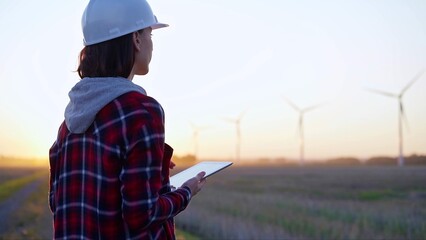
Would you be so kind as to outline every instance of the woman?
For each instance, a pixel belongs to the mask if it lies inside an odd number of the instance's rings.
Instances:
[[[188,181],[175,191],[171,191],[169,181],[169,169],[175,165],[170,161],[173,151],[171,147],[164,143],[164,114],[161,105],[154,99],[146,95],[144,89],[132,82],[134,75],[144,75],[148,73],[152,54],[151,30],[168,26],[158,22],[147,2],[143,0],[91,0],[85,9],[82,21],[85,48],[80,52],[78,72],[81,79],[69,92],[70,101],[65,111],[65,120],[59,129],[57,138],[50,150],[50,187],[49,202],[54,221],[54,239],[175,239],[173,217],[186,208],[190,200],[204,186],[203,172]]]

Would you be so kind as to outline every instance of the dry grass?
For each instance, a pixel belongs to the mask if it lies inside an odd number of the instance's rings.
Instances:
[[[32,174],[42,169],[37,168],[33,168],[26,167],[28,168],[14,167],[0,167],[0,185],[9,180],[15,179],[27,176]],[[43,169],[47,172],[46,168]]]
[[[48,192],[48,179],[45,172],[44,175],[40,175],[33,181],[40,181],[40,183],[35,191],[23,202],[22,206],[9,217],[5,223],[8,228],[4,232],[0,233],[0,239],[51,239],[52,237],[52,220],[47,200]]]
[[[193,200],[188,208],[176,218],[177,227],[185,231],[178,233],[178,239],[193,239],[194,235],[198,236],[202,239],[426,239],[426,167],[331,167],[286,168],[268,167],[238,167],[234,166],[208,179],[207,185]],[[8,220],[12,227],[6,232],[0,233],[0,239],[50,239],[52,234],[51,217],[47,202],[47,192],[48,184],[47,175],[37,180],[42,182],[40,186]],[[17,171],[17,178],[34,173]],[[8,174],[9,181],[13,174]],[[185,232],[193,233],[188,236]]]
[[[426,239],[426,167],[353,167],[265,168],[241,168],[233,167],[209,179],[208,183],[199,195],[195,197],[187,210],[179,215],[176,222],[179,227],[207,239],[281,239],[285,238],[298,239]]]
[[[25,200],[20,208],[9,217],[8,217],[6,222],[1,223],[6,229],[2,232],[0,232],[0,240],[21,239],[32,239],[36,240],[51,239],[53,235],[52,222],[52,216],[48,206],[48,176],[46,169],[42,170],[39,168],[0,168],[0,196],[9,197],[23,186],[29,184],[33,181],[41,181],[37,189]],[[178,240],[195,240],[200,239],[195,236],[184,231],[178,230],[176,234]]]
[[[5,176],[2,177],[2,181],[0,184],[0,202],[2,201],[14,193],[22,187],[27,184],[41,177],[46,175],[46,170],[34,169],[32,171],[27,169],[28,170],[17,169],[7,169],[6,171],[4,168],[1,172],[5,173]],[[17,176],[22,174],[24,176],[13,178],[13,171],[15,171],[16,170],[16,174]]]

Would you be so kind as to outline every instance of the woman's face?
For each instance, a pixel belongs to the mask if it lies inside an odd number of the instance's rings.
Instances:
[[[146,28],[140,33],[138,32],[134,33],[134,42],[133,40],[135,47],[135,62],[132,70],[132,74],[135,75],[146,75],[149,71],[149,64],[151,60],[152,57],[153,45],[151,37],[152,28]]]

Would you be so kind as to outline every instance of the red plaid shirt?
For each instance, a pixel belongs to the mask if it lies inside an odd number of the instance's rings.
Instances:
[[[175,239],[173,217],[186,208],[191,198],[190,190],[186,187],[171,192],[169,181],[169,167],[172,150],[164,141],[164,114],[161,105],[154,99],[137,92],[129,92],[119,97],[108,104],[96,115],[96,119],[86,132],[82,134],[74,134],[69,132],[65,123],[60,126],[57,138],[50,150],[50,187],[49,202],[54,219],[54,239]]]

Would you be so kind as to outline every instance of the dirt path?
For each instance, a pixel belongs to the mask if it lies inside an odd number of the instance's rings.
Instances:
[[[0,203],[0,238],[3,233],[13,227],[14,223],[12,220],[15,212],[19,210],[20,208],[31,194],[36,190],[37,190],[42,183],[45,183],[45,178],[36,180],[31,182],[23,187],[8,198]]]

